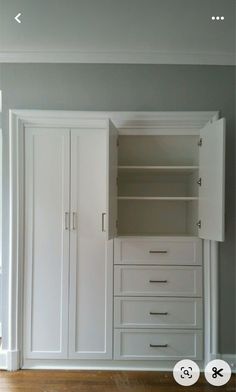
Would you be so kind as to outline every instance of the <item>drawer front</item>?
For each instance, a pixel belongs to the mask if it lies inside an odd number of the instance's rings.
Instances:
[[[183,358],[201,360],[203,352],[202,331],[196,330],[197,331],[183,330],[168,330],[170,331],[162,330],[142,330],[116,329],[114,339],[114,359],[131,360],[153,360],[160,359],[177,360]]]
[[[196,238],[190,239],[171,239],[167,240],[161,239],[143,239],[139,237],[137,238],[117,238],[114,242],[114,256],[115,264],[143,264],[178,265],[202,265],[202,241]]]
[[[183,267],[179,266],[172,267],[148,266],[121,266],[115,265],[114,292],[116,296],[176,296],[197,297],[201,297],[202,293],[202,267],[193,267],[187,266]]]
[[[202,299],[198,298],[166,298],[124,297],[126,298],[119,297],[114,298],[114,322],[115,328],[197,328],[202,329]]]

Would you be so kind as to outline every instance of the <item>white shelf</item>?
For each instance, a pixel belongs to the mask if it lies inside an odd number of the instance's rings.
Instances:
[[[119,195],[118,200],[152,200],[175,201],[185,201],[198,200],[198,197],[143,197],[125,196],[120,196]]]
[[[118,169],[121,171],[126,171],[124,172],[133,171],[143,171],[147,172],[149,171],[153,172],[155,171],[174,172],[186,172],[190,173],[194,171],[199,169],[199,166],[118,166]]]

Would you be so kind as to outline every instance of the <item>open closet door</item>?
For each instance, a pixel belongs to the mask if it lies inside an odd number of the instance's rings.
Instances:
[[[109,139],[108,147],[109,151],[108,156],[108,176],[109,186],[107,187],[108,191],[108,205],[107,209],[108,213],[108,222],[107,239],[109,240],[115,238],[117,235],[117,179],[118,173],[117,175],[118,159],[118,131],[115,127],[111,121],[109,121]]]
[[[208,124],[200,131],[201,142],[199,154],[199,172],[201,180],[201,185],[199,188],[199,218],[201,222],[201,227],[199,231],[199,238],[218,241],[224,241],[224,209],[225,165],[225,120],[224,118]]]

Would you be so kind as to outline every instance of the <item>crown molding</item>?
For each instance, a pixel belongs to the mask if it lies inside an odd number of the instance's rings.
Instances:
[[[215,111],[192,111],[187,112],[181,111],[171,111],[135,112],[137,111],[129,112],[82,111],[48,110],[9,110],[10,124],[13,120],[16,122],[20,121],[24,126],[39,125],[49,126],[52,124],[59,126],[66,126],[71,127],[80,125],[87,128],[95,126],[98,127],[104,127],[109,118],[119,130],[120,134],[124,133],[137,134],[145,129],[150,134],[152,134],[152,130],[161,132],[165,131],[165,134],[171,133],[190,134],[188,133],[198,134],[200,129],[209,121],[216,120],[219,118],[219,112]]]
[[[107,63],[112,64],[156,64],[203,65],[236,65],[236,53],[232,52],[192,52],[170,51],[111,51],[79,51],[73,51],[0,51],[0,63],[93,63],[102,64]]]

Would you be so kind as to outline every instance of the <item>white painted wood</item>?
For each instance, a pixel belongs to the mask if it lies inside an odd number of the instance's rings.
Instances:
[[[198,201],[187,201],[165,200],[158,201],[156,200],[150,200],[146,201],[142,200],[118,200],[118,236],[167,236],[192,236],[196,234],[195,232],[196,226],[193,222],[194,215],[187,204],[196,203]],[[191,218],[192,225],[186,225]],[[197,222],[197,214],[194,221]]]
[[[68,279],[69,257],[69,230],[65,230],[65,212],[69,212],[69,130],[53,128],[26,128],[25,133],[25,229],[24,304],[24,357],[29,358],[67,358],[68,318]]]
[[[174,173],[179,171],[182,172],[190,173],[191,172],[199,169],[199,166],[174,166],[136,166],[132,165],[128,166],[121,166],[121,165],[117,168],[121,171],[129,172],[130,171],[149,171],[154,172],[152,171],[157,171],[174,172]]]
[[[147,200],[145,201],[151,200],[155,200],[159,201],[163,200],[176,201],[185,201],[198,200],[198,197],[140,197],[128,196],[124,196],[122,197],[118,197],[118,200]]]
[[[147,359],[138,361],[134,360],[92,360],[69,360],[71,359],[63,360],[33,360],[31,359],[25,360],[22,366],[22,369],[43,370],[41,369],[52,370],[108,370],[114,370],[122,371],[120,370],[129,371],[127,370],[136,371],[138,370],[143,371],[172,371],[176,363],[176,360],[169,360],[165,359],[158,359],[158,361],[148,360]],[[201,371],[204,371],[204,362],[201,360],[195,360],[199,367]]]
[[[211,119],[217,120],[219,116],[218,112],[89,112],[67,111],[21,110],[11,110],[9,119],[10,137],[10,149],[9,156],[10,174],[9,185],[10,196],[9,255],[9,260],[6,261],[9,267],[9,273],[7,277],[9,290],[7,294],[8,302],[8,316],[7,323],[8,333],[6,337],[9,351],[21,350],[22,344],[22,298],[21,294],[23,287],[22,269],[23,261],[23,251],[22,247],[23,241],[24,201],[23,196],[24,173],[23,162],[23,134],[24,126],[69,128],[78,126],[104,128],[107,122],[107,118],[110,118],[118,129],[120,135],[138,135],[142,134],[151,135],[199,135],[199,130]],[[44,368],[64,368],[74,366],[74,368],[87,367],[103,368],[100,361],[85,360],[81,366],[81,360],[59,359],[55,360],[45,359],[24,359],[24,363],[33,368],[39,367]],[[119,361],[113,364],[109,361],[103,361],[104,368],[137,368],[140,364],[140,368],[151,369],[150,362],[137,362],[135,366],[128,361],[124,361],[128,366],[121,365]],[[173,369],[173,362],[170,366],[167,361],[159,361],[158,368]],[[177,234],[181,234],[183,230],[179,230]],[[20,366],[19,360],[16,366]],[[206,315],[209,320],[209,314]]]
[[[219,297],[219,285],[218,278],[219,280],[218,273],[218,242],[214,241],[210,241],[211,263],[211,285],[210,283],[211,291],[211,324],[212,328],[211,333],[211,355],[218,356],[219,354]]]
[[[118,296],[170,296],[201,297],[202,293],[202,268],[199,266],[194,267],[186,266],[127,266],[122,266],[116,265],[114,269],[114,294]],[[164,281],[162,282],[149,282],[151,281]]]
[[[184,358],[202,360],[202,332],[199,330],[170,330],[164,329],[160,330],[134,329],[115,329],[114,334],[114,359],[133,360],[137,360],[146,359],[150,360],[165,359],[172,359],[179,360]],[[155,345],[166,345],[168,346],[159,348],[155,347],[150,347],[150,344]]]
[[[5,350],[1,350],[0,353],[0,369],[2,370],[6,370],[7,368],[7,354]],[[18,368],[18,363],[17,366]]]
[[[202,139],[202,146],[200,146],[199,155],[199,166],[200,164],[199,174],[202,179],[202,186],[199,187],[199,218],[201,221],[201,228],[199,231],[200,238],[218,241],[224,241],[224,213],[225,215],[224,200],[225,172],[225,130],[226,122],[223,118],[219,120],[209,123],[201,130],[200,135]]]
[[[203,240],[203,258],[204,262],[203,266],[204,270],[203,272],[204,286],[204,355],[205,367],[211,359],[211,338],[212,330],[216,327],[212,324],[211,311],[211,272],[212,274],[211,267],[211,261],[210,244],[210,240]]]
[[[188,202],[189,198],[194,198],[198,199],[198,187],[197,182],[199,178],[198,175],[198,171],[183,171],[185,170],[178,171],[169,169],[171,170],[160,171],[134,170],[119,171],[118,184],[118,192],[119,197],[138,197],[171,198],[177,199],[186,197]]]
[[[148,237],[117,237],[114,242],[114,264],[143,264],[178,265],[202,265],[202,241],[195,237],[190,238],[186,237],[156,237],[152,238]],[[152,252],[160,252],[158,253],[149,253]],[[161,252],[167,252],[165,253],[159,253]]]
[[[107,154],[108,160],[108,170],[107,181],[110,183],[107,185],[108,197],[107,195],[108,201],[107,214],[108,224],[108,228],[107,232],[108,240],[112,239],[117,236],[117,214],[118,216],[117,207],[117,180],[118,172],[117,174],[118,158],[118,132],[114,125],[109,120],[108,150]]]
[[[10,110],[10,116],[13,120],[13,126],[15,123],[17,128],[19,119],[25,125],[46,126],[50,125],[66,127],[74,127],[83,126],[87,128],[95,127],[98,128],[103,128],[107,126],[107,119],[110,119],[118,130],[120,135],[138,134],[145,135],[153,134],[154,135],[199,135],[199,131],[209,120],[217,120],[219,117],[219,112],[215,111],[183,111],[179,112],[173,111],[140,112],[140,111],[127,112],[81,111],[45,110]]]
[[[161,135],[140,135],[136,136],[132,135],[121,135],[119,138],[119,166],[178,166],[198,166],[198,136],[194,136],[190,134],[186,138],[186,135],[167,135],[164,133]]]
[[[111,335],[109,329],[111,325],[111,312],[110,299],[112,295],[109,282],[112,278],[111,269],[108,264],[113,262],[107,252],[107,234],[102,226],[103,214],[107,212],[107,178],[108,168],[107,143],[108,131],[107,127],[102,129],[87,129],[79,128],[71,130],[71,212],[76,214],[75,229],[71,229],[70,256],[70,307],[69,358],[94,358],[111,358]]]
[[[114,324],[115,328],[193,328],[197,329],[202,328],[202,299],[198,298],[169,298],[125,297],[126,298],[118,297],[114,297]]]

